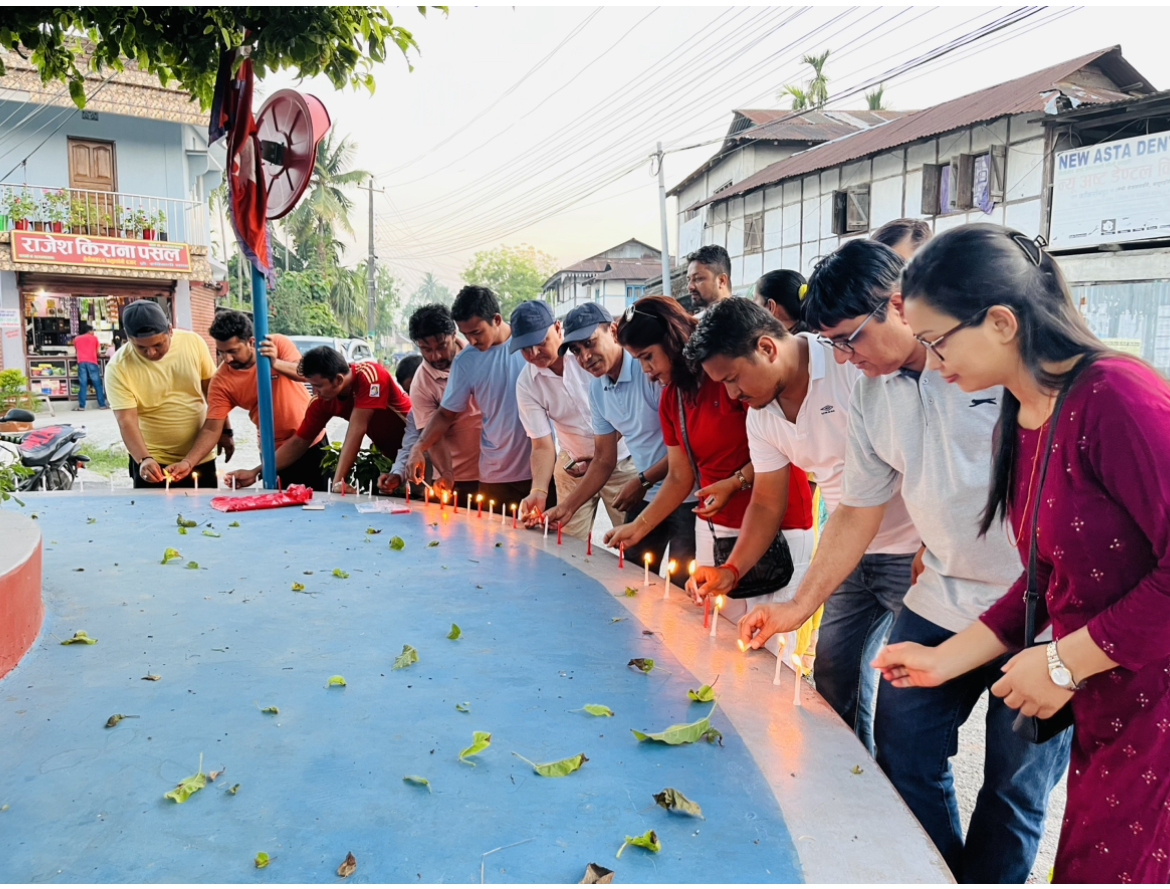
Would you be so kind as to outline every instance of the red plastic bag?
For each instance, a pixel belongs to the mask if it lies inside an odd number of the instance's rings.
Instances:
[[[303,485],[291,485],[282,492],[273,492],[259,495],[243,496],[216,496],[211,501],[211,505],[214,509],[225,512],[260,510],[304,504],[313,498],[313,490]]]

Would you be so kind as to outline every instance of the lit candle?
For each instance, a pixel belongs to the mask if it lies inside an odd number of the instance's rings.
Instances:
[[[512,515],[512,528],[515,529],[517,528],[517,513],[518,505],[514,503],[511,505]]]
[[[677,562],[674,560],[670,560],[666,566],[666,574],[664,588],[664,594],[663,599],[668,599],[670,594],[671,582],[671,575],[677,567]]]
[[[624,543],[619,544],[619,569],[624,568]]]
[[[448,493],[443,490],[442,495],[441,512],[445,517],[445,511],[448,500]]]
[[[688,582],[692,579],[696,569],[697,565],[696,560],[691,560],[688,565]]]
[[[199,475],[198,471],[193,472],[194,483],[194,487],[198,489],[199,487]]]
[[[715,598],[714,607],[714,612],[711,623],[710,632],[711,637],[716,637],[719,616],[719,612],[724,605],[724,599],[722,595],[720,595]]]
[[[777,639],[778,644],[776,656],[776,664],[773,684],[777,686],[782,684],[783,651],[786,643],[786,637],[778,634]]]
[[[737,646],[741,653],[746,651],[746,647],[742,639],[737,639],[736,642]]]
[[[165,492],[169,493],[171,478],[170,473],[164,470],[165,482]]]
[[[592,535],[590,530],[587,537],[587,551],[586,555],[591,557],[592,553],[592,547],[591,545]]]
[[[494,499],[489,499],[489,523],[494,519]]]
[[[653,558],[651,552],[646,552],[644,555],[644,581],[643,586],[649,586],[649,567]]]
[[[477,513],[477,518],[482,518],[482,510],[483,494],[476,495]]]
[[[548,535],[549,525],[549,519],[547,513],[544,517],[544,523],[543,538],[547,539]]]
[[[453,489],[452,492],[453,514],[457,515],[458,511],[458,495],[457,491]]]
[[[562,541],[562,523],[558,521],[557,530],[557,545],[561,545]]]
[[[506,522],[507,505],[503,502],[501,502],[501,526],[504,526]]]
[[[803,666],[800,658],[793,653],[792,659],[795,672],[795,679],[793,703],[796,706],[802,706],[801,695],[802,667]]]
[[[467,510],[469,514],[472,506],[473,495],[469,493],[467,496]]]

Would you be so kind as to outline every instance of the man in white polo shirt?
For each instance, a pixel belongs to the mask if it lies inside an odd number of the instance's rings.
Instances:
[[[722,300],[707,310],[686,348],[687,360],[700,363],[710,379],[724,383],[729,396],[749,404],[747,430],[756,477],[752,499],[736,546],[727,562],[743,573],[752,567],[773,540],[786,504],[790,464],[798,465],[812,476],[831,515],[840,501],[847,445],[850,397],[860,373],[851,365],[834,362],[829,348],[807,333],[792,336],[768,311],[749,300]],[[869,664],[911,584],[911,563],[921,541],[898,492],[887,507],[880,528],[856,567],[827,600],[818,640],[815,678],[818,690],[872,752],[873,698],[877,688],[877,674]],[[700,595],[728,593],[737,578],[728,567],[698,567],[693,580]],[[795,576],[784,597],[790,599],[801,579]]]
[[[520,351],[527,363],[517,379],[516,394],[520,419],[532,443],[532,491],[519,507],[528,527],[540,526],[547,506],[568,496],[579,484],[595,454],[588,391],[592,376],[581,369],[572,355],[561,355],[562,327],[544,301],[522,302],[511,315],[512,334],[509,351]],[[599,499],[603,501],[614,525],[624,522],[624,513],[613,505],[622,486],[637,476],[628,448],[619,440],[617,465],[604,487],[581,507],[563,527],[563,532],[584,540],[592,528]],[[555,498],[550,498],[550,485],[555,478]]]
[[[740,621],[741,640],[756,647],[762,638],[800,625],[855,566],[875,534],[893,495],[899,491],[924,543],[923,566],[890,633],[890,642],[914,641],[934,647],[964,629],[1003,596],[1022,570],[1018,555],[999,526],[981,538],[978,521],[986,502],[991,470],[991,444],[1003,390],[952,391],[936,370],[927,369],[925,348],[914,337],[903,315],[900,277],[904,261],[888,247],[875,241],[853,240],[819,262],[810,280],[803,308],[806,322],[834,347],[837,362],[850,362],[863,372],[851,398],[848,446],[840,506],[829,520],[817,556],[792,602],[760,608]],[[1043,832],[1049,794],[1068,765],[1070,731],[1044,744],[1033,744],[1011,731],[1017,713],[987,690],[1000,678],[1005,656],[937,688],[899,689],[881,680],[873,728],[877,761],[936,845],[959,882],[1022,883],[1028,879]],[[958,731],[981,698],[988,698],[983,783],[964,839],[949,759],[957,751]]]

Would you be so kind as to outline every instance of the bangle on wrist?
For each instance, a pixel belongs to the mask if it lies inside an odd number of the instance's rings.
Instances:
[[[645,523],[649,528],[649,524],[642,513],[638,513],[640,514],[635,518],[635,525],[639,520]]]
[[[735,581],[734,579],[733,589],[739,585],[741,577],[740,570],[734,565],[730,563],[726,563],[719,567],[721,567],[732,572],[734,575]]]
[[[547,497],[548,491],[544,489],[534,487],[530,489],[530,494],[538,493],[543,494]]]

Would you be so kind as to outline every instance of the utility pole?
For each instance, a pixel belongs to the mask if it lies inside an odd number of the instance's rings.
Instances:
[[[369,227],[367,273],[367,334],[372,346],[377,346],[374,341],[376,313],[376,282],[374,228],[374,193],[383,193],[385,189],[375,189],[372,177],[367,186],[358,188],[369,191]]]
[[[668,226],[666,204],[666,195],[663,164],[664,154],[661,142],[658,141],[656,154],[659,195],[662,252],[661,256],[662,272],[662,289],[663,295],[668,297],[672,296],[672,288],[668,236]]]

